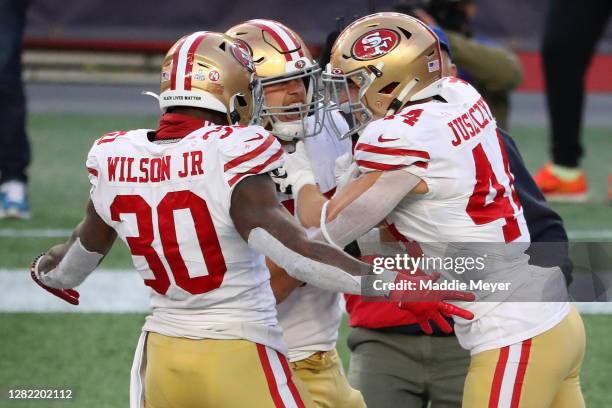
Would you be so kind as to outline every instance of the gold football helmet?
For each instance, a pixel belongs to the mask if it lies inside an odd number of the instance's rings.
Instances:
[[[160,108],[164,111],[171,106],[188,106],[208,109],[226,114],[230,124],[245,124],[257,123],[260,119],[263,97],[261,84],[255,73],[255,69],[250,55],[234,43],[233,39],[221,33],[202,31],[187,35],[178,40],[170,49],[163,60],[161,71],[161,92],[159,96]]]
[[[336,127],[335,132],[341,137],[347,137],[360,131],[373,119],[382,117],[395,113],[407,102],[428,98],[439,93],[441,74],[441,52],[438,38],[427,25],[415,18],[400,13],[384,12],[367,16],[357,20],[344,29],[337,39],[332,49],[330,63],[323,74],[327,102],[326,110],[341,109],[349,125],[349,132],[342,134]]]
[[[239,45],[252,56],[257,72],[264,88],[280,84],[288,84],[298,79],[300,88],[303,82],[305,89],[305,98],[285,106],[272,106],[264,92],[264,103],[262,115],[265,123],[270,125],[275,136],[288,141],[314,135],[321,131],[323,114],[317,107],[322,106],[323,96],[321,91],[320,68],[309,52],[304,42],[296,33],[277,21],[261,19],[255,19],[244,22],[229,29],[226,34],[234,38]]]

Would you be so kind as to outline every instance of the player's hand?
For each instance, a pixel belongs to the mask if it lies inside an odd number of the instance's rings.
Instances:
[[[38,268],[41,258],[43,258],[45,254],[43,253],[35,258],[32,262],[30,269],[30,274],[35,283],[48,292],[73,305],[78,305],[79,301],[80,293],[73,289],[58,289],[50,287],[44,284],[41,279],[40,272]]]
[[[309,159],[308,159],[303,142],[297,142],[294,152],[286,155],[283,167],[276,172],[277,174],[272,173],[272,177],[278,187],[279,191],[287,193],[293,193],[294,199],[300,188],[307,184],[317,185],[316,183]]]
[[[398,307],[411,314],[426,334],[432,334],[433,330],[430,323],[433,322],[445,333],[449,334],[453,331],[452,327],[446,319],[455,316],[468,320],[472,320],[474,316],[472,312],[446,302],[449,301],[463,301],[470,302],[475,300],[475,296],[472,292],[445,290],[435,290],[421,289],[420,281],[437,281],[440,276],[439,272],[431,275],[404,275],[398,276],[398,279],[408,280],[416,283],[416,290],[395,291],[392,295],[392,299],[399,299]]]
[[[335,161],[335,166],[334,171],[336,183],[336,190],[338,191],[355,179],[359,176],[360,172],[357,163],[353,161],[352,155],[349,153],[345,153],[337,158]]]

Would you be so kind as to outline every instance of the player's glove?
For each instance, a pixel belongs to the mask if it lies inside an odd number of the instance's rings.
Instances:
[[[467,320],[471,320],[475,317],[472,312],[448,303],[446,301],[465,301],[469,302],[475,300],[475,296],[472,292],[445,290],[435,290],[421,289],[420,281],[437,281],[440,276],[439,272],[431,275],[409,275],[401,274],[396,281],[403,280],[407,280],[415,282],[416,290],[396,291],[390,294],[390,298],[399,301],[398,305],[400,309],[404,310],[413,316],[415,320],[426,334],[432,334],[433,330],[430,323],[434,322],[443,333],[450,334],[454,330],[445,317],[457,316]]]
[[[278,185],[277,189],[282,192],[288,194],[292,193],[295,198],[299,190],[306,184],[316,184],[314,176],[305,149],[303,142],[298,142],[294,152],[286,155],[283,167],[277,171],[271,173],[272,179]]]
[[[271,177],[274,182],[276,186],[276,190],[279,192],[290,195],[292,194],[292,187],[289,183],[287,173],[284,167],[280,167],[270,172]]]
[[[42,280],[39,272],[38,267],[39,262],[46,253],[42,253],[35,258],[32,262],[30,269],[30,273],[33,280],[37,284],[45,290],[52,294],[69,303],[73,305],[78,305],[79,301],[80,293],[73,289],[59,289],[53,288],[44,284]]]
[[[339,191],[345,186],[358,177],[360,173],[357,163],[353,161],[352,155],[349,153],[345,153],[337,158],[335,161],[335,166],[334,171],[336,183],[336,190]]]

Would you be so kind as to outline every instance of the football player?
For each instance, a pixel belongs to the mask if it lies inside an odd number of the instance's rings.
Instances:
[[[135,267],[151,290],[152,313],[146,320],[132,366],[131,407],[192,406],[313,406],[306,392],[293,383],[280,328],[277,324],[275,302],[263,254],[296,279],[333,291],[382,295],[393,301],[402,301],[412,296],[407,291],[386,289],[369,292],[373,268],[350,257],[328,245],[308,239],[303,229],[280,206],[269,172],[281,166],[284,153],[277,139],[257,124],[261,107],[262,90],[250,55],[221,33],[198,32],[182,37],[167,53],[162,65],[160,106],[164,112],[157,130],[142,129],[109,133],[96,141],[88,154],[87,163],[91,188],[85,216],[66,243],[55,246],[34,260],[30,275],[40,287],[70,303],[79,304],[79,294],[74,289],[98,266],[118,236],[129,247]],[[409,277],[385,270],[375,278],[389,283]],[[448,291],[440,299],[470,299],[468,294]],[[459,310],[442,302],[442,311]]]
[[[279,206],[274,184],[267,173],[281,166],[284,152],[275,137],[256,124],[261,106],[261,87],[250,56],[222,33],[197,32],[181,38],[167,53],[162,65],[160,106],[164,112],[157,130],[142,129],[108,134],[95,141],[86,160],[91,189],[85,216],[66,243],[55,246],[35,259],[30,272],[34,281],[44,289],[74,305],[79,303],[79,294],[74,289],[98,266],[118,236],[129,247],[135,267],[151,290],[152,313],[146,320],[132,367],[131,407],[194,406],[295,406],[313,406],[307,394],[293,383],[280,328],[277,324],[275,304],[263,253],[297,279],[333,291],[360,293],[363,279],[372,277],[372,268],[325,244],[309,240],[301,227]],[[405,293],[387,290],[381,292],[392,300],[401,300]],[[381,277],[392,283],[397,277],[397,273],[384,271]]]
[[[254,19],[232,27],[226,33],[252,55],[256,71],[262,82],[264,98],[263,111],[264,124],[289,150],[293,150],[296,140],[303,140],[305,151],[312,164],[317,190],[330,196],[335,190],[334,168],[336,159],[342,155],[351,153],[352,145],[350,139],[338,139],[323,119],[323,111],[316,108],[324,102],[320,88],[320,68],[299,35],[281,23],[272,20]],[[334,407],[365,407],[363,396],[349,385],[342,369],[340,359],[335,349],[342,313],[339,293],[323,290],[312,285],[305,285],[289,276],[281,269],[270,262],[269,266],[272,274],[271,284],[280,303],[277,305],[279,324],[283,330],[283,337],[288,348],[288,357],[294,371],[304,383],[317,406]],[[307,212],[302,212],[301,223],[307,227],[319,226],[319,216],[309,218]],[[290,211],[294,210],[293,200],[289,194],[279,192],[279,199]],[[327,120],[343,122],[338,112],[332,112]]]
[[[559,270],[548,270],[530,265],[524,252],[530,239],[520,202],[514,188],[506,154],[493,117],[486,103],[472,86],[455,78],[443,78],[440,45],[434,33],[420,21],[402,14],[380,13],[357,20],[342,32],[332,50],[331,61],[324,78],[331,99],[347,116],[351,129],[344,136],[360,134],[354,157],[363,175],[346,186],[321,208],[321,229],[317,235],[340,247],[369,231],[384,220],[398,240],[428,256],[437,257],[465,250],[473,253],[483,246],[491,259],[478,277],[481,282],[498,283],[507,280],[511,289],[495,296],[486,290],[477,292],[481,301],[465,306],[476,315],[474,323],[455,317],[455,330],[460,344],[471,352],[471,363],[464,389],[463,406],[471,408],[486,407],[584,407],[579,382],[579,374],[585,348],[584,326],[576,310],[567,302],[563,278]],[[309,171],[289,162],[304,162],[290,156],[286,165],[290,185],[306,179],[301,173]],[[301,188],[298,199],[314,190]]]

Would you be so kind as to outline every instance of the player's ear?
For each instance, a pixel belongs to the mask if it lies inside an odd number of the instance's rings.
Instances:
[[[451,74],[453,77],[457,77],[457,68],[456,64],[452,63],[451,66]]]

